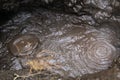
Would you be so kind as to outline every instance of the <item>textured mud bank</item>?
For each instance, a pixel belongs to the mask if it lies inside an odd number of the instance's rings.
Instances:
[[[60,14],[55,15],[51,14],[48,14],[54,17],[48,19],[45,13],[44,14],[40,14],[46,16],[46,19],[41,24],[42,17],[35,15],[32,16],[18,26],[25,26],[25,28],[21,31],[20,36],[16,37],[11,41],[9,45],[10,49],[9,51],[15,56],[19,56],[14,60],[15,65],[10,69],[20,69],[29,68],[27,67],[37,70],[47,70],[54,73],[59,74],[62,76],[74,77],[97,72],[107,69],[112,65],[113,60],[115,60],[119,55],[119,53],[117,53],[117,48],[114,46],[117,45],[119,40],[117,36],[116,31],[113,30],[109,27],[101,27],[107,25],[105,24],[101,25],[101,26],[96,28],[92,26],[85,24],[80,24],[70,23],[73,21],[69,21],[65,18]],[[34,65],[38,66],[37,67],[36,69],[33,65]],[[66,15],[65,17],[71,18],[73,17],[69,17]],[[56,21],[54,21],[54,18],[56,18]],[[67,22],[63,22],[63,20],[65,21]],[[34,45],[36,44],[37,46]]]

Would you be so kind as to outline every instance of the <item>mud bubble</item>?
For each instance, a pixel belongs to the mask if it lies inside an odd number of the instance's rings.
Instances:
[[[16,37],[12,40],[10,41],[8,47],[11,53],[15,56],[25,56],[31,54],[32,54],[36,47],[37,49],[39,42],[39,41],[37,37],[35,35],[31,34],[23,34],[25,35],[20,35]]]

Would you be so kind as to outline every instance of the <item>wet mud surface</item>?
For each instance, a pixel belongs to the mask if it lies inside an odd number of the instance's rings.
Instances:
[[[96,23],[94,19],[91,16],[87,15],[79,16],[66,14],[62,13],[58,13],[44,9],[39,9],[32,12],[34,13],[22,12],[20,13],[13,18],[14,22],[14,25],[11,20],[7,23],[6,24],[1,26],[0,39],[1,37],[0,44],[0,67],[1,71],[0,78],[2,80],[13,80],[15,72],[16,73],[20,75],[28,75],[29,73],[29,69],[31,68],[36,71],[32,73],[36,73],[37,71],[41,72],[40,74],[32,76],[25,78],[25,80],[80,80],[119,80],[120,78],[120,69],[119,52],[119,48],[120,42],[119,43],[120,34],[119,36],[120,31],[120,27],[119,19],[117,19],[116,20],[114,16],[107,20],[101,24]],[[31,65],[31,64],[38,66],[38,68],[35,67]],[[37,60],[37,63],[32,63]],[[16,80],[22,80],[23,78],[18,79]],[[30,34],[28,35],[26,37],[26,34]],[[115,20],[113,20],[113,17],[114,17]],[[31,36],[32,33],[32,38]],[[25,64],[27,63],[28,65]]]

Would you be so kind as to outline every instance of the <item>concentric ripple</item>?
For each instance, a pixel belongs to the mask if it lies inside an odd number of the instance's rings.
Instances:
[[[98,70],[100,70],[109,68],[107,67],[110,66],[112,62],[116,55],[116,50],[111,44],[104,40],[97,40],[93,42],[91,42],[87,45],[88,47],[88,48],[85,54],[83,54],[85,61],[84,59],[85,64],[91,69],[100,71]]]

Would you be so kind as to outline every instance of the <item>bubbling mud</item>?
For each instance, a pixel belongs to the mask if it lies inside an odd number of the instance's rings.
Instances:
[[[51,33],[44,36],[40,36],[43,40],[41,46],[40,45],[41,50],[40,51],[38,47],[38,50],[32,54],[34,54],[34,56],[32,59],[31,57],[27,59],[26,63],[27,65],[28,66],[36,70],[40,70],[43,69],[48,70],[52,72],[60,74],[62,76],[70,76],[72,77],[81,76],[85,74],[98,72],[102,70],[108,69],[108,67],[110,67],[113,61],[118,55],[116,52],[116,48],[113,45],[113,41],[114,43],[116,39],[113,31],[113,34],[108,27],[107,31],[108,29],[108,33],[105,32],[94,28],[94,27],[87,25],[76,25],[70,24],[72,25],[64,25],[63,27],[59,28],[55,27],[56,29],[57,30],[51,31]],[[23,37],[22,36],[17,39],[14,40],[14,44],[10,44],[10,46],[14,46],[16,41],[17,42],[21,40],[20,39],[25,37]],[[34,45],[34,47],[37,42],[37,40],[36,38],[33,40],[31,40]],[[25,36],[26,43],[29,42],[29,36]],[[16,53],[18,53],[18,49],[16,52],[11,49],[10,49],[13,54]],[[22,66],[26,66],[24,61],[21,63],[23,63]],[[25,47],[25,51],[27,50],[28,51],[32,49],[27,49]],[[113,38],[111,38],[112,36],[110,35],[114,35]],[[37,66],[32,66],[35,64]],[[22,47],[22,50],[23,50],[24,47]],[[25,58],[21,58],[21,60],[23,59]],[[19,48],[21,47],[18,45]],[[21,50],[21,48],[20,50],[19,53]],[[35,63],[33,63],[34,61]],[[38,62],[38,66],[37,64]],[[47,30],[48,32],[48,29]],[[29,30],[28,31],[29,33]],[[36,59],[36,62],[35,61]]]
[[[9,48],[11,52],[14,56],[23,56],[28,55],[34,52],[32,51],[37,47],[39,42],[37,38],[38,37],[34,37],[36,36],[31,34],[26,35],[28,34],[24,35],[20,35],[13,40],[9,43]]]

